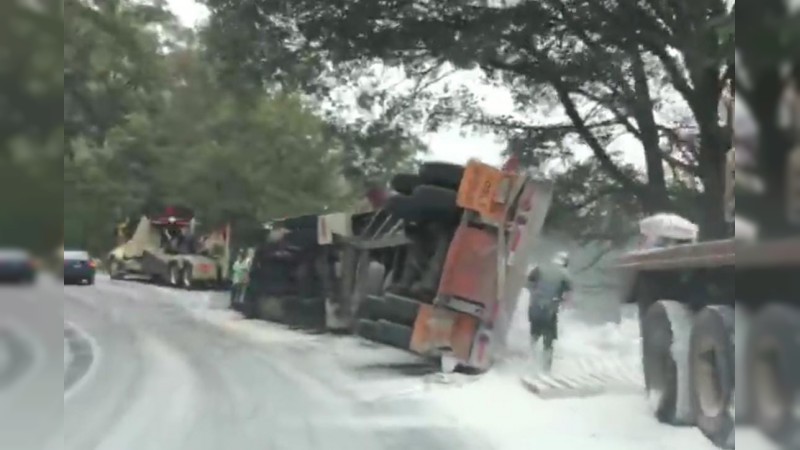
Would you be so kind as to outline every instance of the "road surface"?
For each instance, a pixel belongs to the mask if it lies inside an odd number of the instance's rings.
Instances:
[[[705,450],[713,449],[696,430],[665,427],[652,421],[638,392],[587,398],[539,399],[526,391],[512,367],[505,366],[482,378],[456,377],[442,378],[413,356],[352,338],[303,333],[260,322],[243,320],[226,311],[212,308],[216,298],[206,293],[173,291],[162,287],[98,278],[97,286],[77,287],[43,286],[15,295],[10,303],[24,305],[24,316],[30,325],[52,331],[38,353],[64,351],[64,377],[55,386],[64,393],[63,406],[46,404],[54,384],[49,376],[49,389],[24,392],[25,382],[17,382],[17,390],[25,401],[3,411],[0,447],[21,450],[215,450],[233,448],[240,450],[438,449],[529,450],[534,442],[551,449],[636,450],[664,449]],[[33,357],[16,378],[41,387],[59,359]],[[63,303],[64,340],[59,344],[60,316],[47,313],[59,310]],[[573,352],[569,338],[564,338],[564,352]],[[16,390],[6,389],[0,392],[8,396]]]

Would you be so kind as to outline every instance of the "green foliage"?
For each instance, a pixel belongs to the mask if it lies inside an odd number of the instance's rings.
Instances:
[[[245,66],[251,78],[265,82],[280,74],[296,74],[310,91],[323,91],[335,81],[346,83],[363,68],[378,63],[403,69],[419,85],[430,85],[442,64],[458,69],[480,69],[488,81],[510,90],[520,114],[516,118],[488,116],[478,107],[472,93],[462,90],[445,95],[432,109],[426,101],[405,103],[407,108],[426,108],[430,114],[420,114],[434,126],[450,120],[500,133],[512,139],[514,149],[527,161],[542,164],[554,158],[570,157],[564,141],[583,144],[591,150],[599,170],[636,199],[642,212],[677,210],[682,206],[674,203],[665,166],[678,165],[685,175],[702,179],[706,205],[718,204],[699,220],[712,236],[722,231],[722,186],[718,177],[730,139],[717,121],[717,106],[722,90],[721,76],[730,63],[728,46],[707,23],[727,13],[724,0],[650,2],[641,0],[554,0],[507,2],[466,2],[459,0],[345,0],[329,2],[314,0],[205,0],[211,11],[215,53]],[[609,155],[609,145],[623,132],[640,140],[647,164],[645,177],[636,177]],[[695,126],[699,143],[690,154],[677,154],[667,142],[676,129]],[[687,117],[666,117],[661,113],[676,95],[686,105]],[[546,117],[551,120],[526,121],[519,118]]]
[[[4,43],[0,56],[0,162],[0,246],[21,246],[43,251],[52,248],[60,238],[62,157],[64,133],[60,114],[63,83],[60,73],[62,62],[61,50],[63,13],[59,3],[46,2],[35,8],[26,2],[0,1],[0,42]]]
[[[65,116],[69,152],[64,158],[64,230],[66,247],[85,247],[100,254],[114,245],[114,227],[122,221],[167,204],[186,205],[194,210],[202,228],[207,230],[231,223],[235,236],[257,229],[268,218],[346,208],[356,203],[366,179],[379,179],[385,171],[406,163],[419,148],[389,131],[351,129],[328,121],[310,108],[308,100],[288,89],[266,89],[253,85],[233,86],[217,60],[209,57],[205,44],[208,33],[194,34],[177,26],[161,2],[120,1],[91,3],[72,1],[66,5],[75,16],[65,31]]]

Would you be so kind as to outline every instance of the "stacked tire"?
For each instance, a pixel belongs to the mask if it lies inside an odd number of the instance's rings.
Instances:
[[[408,223],[419,223],[433,221],[456,224],[460,216],[460,211],[456,203],[457,193],[464,171],[464,166],[446,163],[434,162],[423,164],[417,174],[396,174],[391,181],[391,187],[397,193],[389,199],[384,209],[388,213]],[[392,274],[379,264],[373,261],[369,270],[361,273],[356,282],[359,297],[357,317],[356,333],[366,339],[402,349],[408,349],[412,338],[414,323],[421,307],[426,300],[392,294],[386,290],[391,281]]]

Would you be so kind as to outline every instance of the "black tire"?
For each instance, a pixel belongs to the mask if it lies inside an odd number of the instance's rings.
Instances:
[[[355,331],[357,335],[362,337],[368,340],[378,342],[379,336],[378,328],[379,330],[378,322],[372,320],[366,319],[362,319],[357,322]]]
[[[291,230],[312,229],[317,230],[319,215],[305,215],[303,216],[292,217],[276,221],[276,224],[281,227]]]
[[[401,325],[382,320],[378,321],[378,341],[387,345],[401,349],[408,350],[410,347],[413,331],[411,327]]]
[[[356,269],[356,276],[352,296],[356,308],[360,308],[361,304],[370,296],[379,296],[382,292],[385,276],[385,267],[381,264],[375,261],[370,260],[368,253],[361,253]]]
[[[405,350],[409,349],[411,340],[412,332],[411,328],[387,322],[382,320],[378,321],[368,320],[363,319],[358,321],[356,328],[356,334],[364,338],[369,340]]]
[[[422,185],[415,189],[412,197],[411,206],[417,211],[417,215],[421,217],[423,220],[448,221],[456,218],[459,211],[457,204],[457,192],[441,187],[429,185]]]
[[[800,309],[782,304],[770,305],[756,317],[750,330],[746,355],[748,404],[752,418],[758,428],[781,448],[795,448],[800,439],[800,418],[795,412],[797,399],[800,395],[800,316]]]
[[[418,315],[421,305],[422,304],[411,299],[389,294],[384,297],[382,308],[382,319],[391,322],[408,327],[412,327]]]
[[[399,194],[389,198],[384,208],[385,211],[393,216],[408,222],[415,222],[421,219],[420,212],[412,196]]]
[[[253,299],[244,298],[241,304],[239,304],[239,310],[246,319],[257,319],[257,313],[258,307]]]
[[[109,275],[112,280],[121,280],[125,277],[121,267],[121,263],[114,258],[111,258],[109,262]]]
[[[294,229],[290,231],[285,235],[284,240],[289,244],[304,248],[311,247],[318,244],[318,235],[316,227],[314,228],[308,228]]]
[[[735,419],[737,424],[747,425],[751,425],[750,414],[750,408],[748,403],[747,386],[748,369],[746,365],[746,354],[749,331],[752,320],[752,314],[744,304],[737,304],[734,311],[735,319],[735,352],[736,370],[735,374],[736,384],[735,388],[737,401]]]
[[[672,349],[675,338],[669,310],[679,310],[683,306],[671,301],[658,301],[651,305],[647,311],[642,323],[642,345],[645,381],[647,391],[655,417],[662,423],[673,424],[685,424],[686,418],[678,409],[678,399],[680,391],[679,378],[679,366],[672,355]]]
[[[437,162],[430,162],[422,165],[420,169],[420,178],[422,183],[441,187],[454,190],[458,190],[464,173],[464,166],[449,163]]]
[[[90,286],[95,284],[95,277],[91,277],[87,279],[87,285],[91,285]]]
[[[726,306],[711,306],[703,309],[695,317],[691,332],[689,362],[692,408],[695,413],[696,424],[706,437],[720,448],[734,448],[734,415],[732,408],[735,392],[735,320],[733,308]]]
[[[401,173],[394,176],[391,180],[390,185],[393,190],[400,194],[407,195],[411,195],[416,187],[422,184],[421,177],[416,174]]]
[[[384,316],[384,301],[382,297],[378,296],[368,296],[363,300],[358,309],[357,317],[360,319],[374,320],[378,320]]]

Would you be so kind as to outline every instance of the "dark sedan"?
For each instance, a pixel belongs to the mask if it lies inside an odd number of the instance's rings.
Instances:
[[[96,271],[96,265],[94,261],[86,251],[64,251],[63,280],[65,284],[94,284]]]
[[[34,283],[37,275],[37,266],[33,257],[27,251],[16,249],[0,249],[0,282],[6,283],[10,282],[17,283]]]

